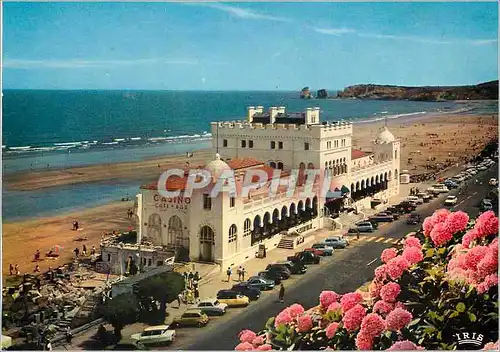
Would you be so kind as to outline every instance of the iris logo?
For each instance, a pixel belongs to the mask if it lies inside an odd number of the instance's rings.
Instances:
[[[465,333],[455,333],[454,336],[456,337],[457,341],[459,347],[480,347],[483,345],[484,341],[484,335],[478,333],[472,332],[474,333],[469,333],[463,332]]]

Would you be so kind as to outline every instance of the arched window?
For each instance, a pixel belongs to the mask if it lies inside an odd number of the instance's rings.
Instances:
[[[277,168],[281,170],[285,169],[284,168],[284,164],[282,162],[278,162],[277,164]]]
[[[229,236],[228,241],[229,245],[228,249],[229,253],[236,253],[237,251],[237,228],[235,224],[234,224],[230,226],[229,231]]]
[[[244,223],[244,237],[249,236],[251,233],[251,221],[250,219],[246,219]]]
[[[276,167],[276,163],[274,162],[270,162],[269,166],[270,164],[270,168],[271,167],[275,169]]]

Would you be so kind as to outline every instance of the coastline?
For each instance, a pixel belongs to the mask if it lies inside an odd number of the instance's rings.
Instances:
[[[60,215],[53,215],[3,223],[3,274],[7,276],[9,264],[18,264],[21,272],[32,272],[37,263],[42,271],[50,267],[58,266],[70,260],[73,255],[72,250],[85,244],[88,250],[94,245],[98,247],[102,232],[115,230],[126,231],[130,226],[135,227],[134,222],[126,217],[126,211],[133,207],[133,201],[115,202],[76,211],[69,210]],[[422,116],[388,120],[388,126],[396,137],[401,138],[401,170],[408,169],[412,174],[429,172],[425,165],[429,162],[428,157],[437,158],[429,164],[444,163],[446,159],[453,158],[453,164],[462,164],[471,156],[477,154],[490,139],[498,138],[498,115],[477,116],[471,115],[443,115],[437,116]],[[62,185],[70,186],[101,181],[109,182],[112,187],[115,180],[138,181],[142,184],[156,180],[161,170],[171,167],[184,167],[187,159],[185,155],[170,155],[140,162],[95,165],[62,170],[34,171],[5,177],[3,186],[20,189],[26,191],[39,189],[46,190]],[[368,124],[354,124],[353,145],[357,148],[367,150],[378,129],[384,125],[384,121]],[[65,247],[58,261],[32,262],[34,252],[38,249],[43,254],[56,244]],[[189,159],[191,165],[196,166],[214,158],[210,150],[196,151],[194,157]],[[71,231],[71,225],[74,220],[79,220],[82,231],[75,232]],[[75,241],[76,237],[87,235],[87,240],[82,242]],[[437,134],[438,138],[430,138],[429,133]],[[412,163],[408,164],[408,158],[412,158]]]

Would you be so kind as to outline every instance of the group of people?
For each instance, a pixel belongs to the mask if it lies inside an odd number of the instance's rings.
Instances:
[[[9,272],[11,276],[14,275],[20,275],[20,270],[19,272],[18,264],[12,265],[14,264],[9,264]]]
[[[413,186],[410,190],[410,196],[413,196],[419,194],[420,192],[419,188],[417,187],[413,188]]]
[[[85,244],[83,245],[82,246],[82,250],[81,252],[83,256],[87,256],[87,248]],[[73,251],[75,254],[75,256],[77,259],[80,255],[80,250],[77,246]],[[91,256],[96,254],[96,249],[94,245],[93,245],[91,249],[90,254]]]
[[[182,303],[191,304],[198,302],[199,298],[199,282],[201,278],[198,272],[188,271],[190,272],[184,272],[183,276],[185,280],[185,290],[178,295],[178,309]]]
[[[245,281],[246,270],[244,267],[240,266],[239,266],[237,270],[238,280],[239,282]],[[232,268],[230,267],[229,266],[226,272],[227,278],[227,282],[230,282],[232,278]]]
[[[134,213],[132,209],[129,209],[127,212],[127,217],[128,219],[132,219]]]

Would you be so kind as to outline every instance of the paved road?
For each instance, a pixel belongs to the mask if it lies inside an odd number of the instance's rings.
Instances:
[[[367,281],[372,279],[374,268],[380,265],[380,253],[389,244],[361,241],[345,250],[337,251],[332,258],[328,258],[321,265],[311,266],[309,272],[301,279],[293,283],[290,287],[286,287],[285,304],[277,303],[275,294],[267,295],[245,309],[240,309],[239,314],[218,318],[217,322],[202,329],[178,330],[179,338],[170,348],[188,350],[233,350],[237,342],[237,335],[243,329],[247,328],[257,331],[261,330],[269,317],[274,316],[281,311],[284,307],[293,303],[300,303],[305,307],[311,307],[317,305],[319,293],[323,290],[333,290],[339,293],[344,293],[355,290]],[[458,204],[451,210],[463,210],[474,216],[478,213],[477,204],[486,194],[489,188],[488,181],[491,177],[499,178],[495,165],[495,170],[488,170],[469,180],[467,194],[458,195]],[[387,238],[401,238],[408,233],[420,229],[419,225],[412,226],[406,225],[405,216],[398,221],[382,226],[375,232],[365,236],[383,236]],[[417,212],[423,217],[429,216],[437,209],[443,207],[443,202],[447,195],[442,195],[429,203],[419,206]],[[472,183],[475,178],[482,180],[482,185]],[[450,194],[459,194],[456,190]]]

